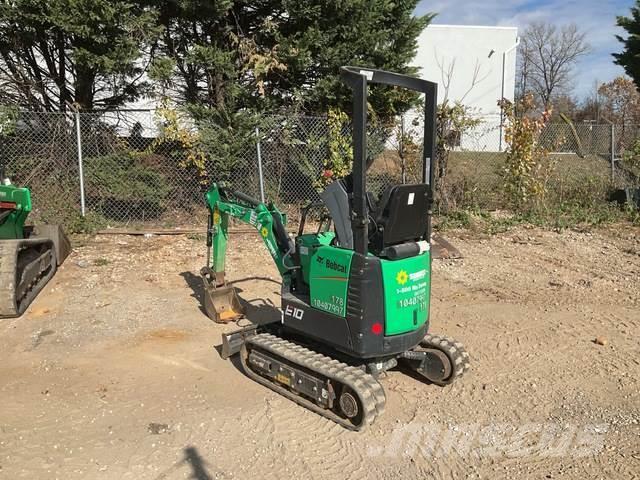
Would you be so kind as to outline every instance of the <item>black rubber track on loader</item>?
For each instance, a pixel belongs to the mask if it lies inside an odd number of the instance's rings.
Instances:
[[[54,242],[49,239],[43,238],[41,239],[7,240],[0,241],[0,318],[8,318],[20,316],[54,275],[57,268],[57,263]]]
[[[350,366],[339,361],[313,351],[301,346],[268,333],[263,333],[248,338],[244,344],[240,353],[241,361],[244,372],[252,379],[306,408],[335,422],[348,429],[357,431],[373,423],[377,417],[383,413],[386,401],[384,390],[375,378],[356,367]],[[298,394],[253,370],[249,364],[248,360],[250,351],[258,351],[283,360],[301,370],[309,372],[349,389],[357,395],[363,413],[356,419],[349,419],[339,413],[339,407],[330,410],[319,405],[312,399]]]

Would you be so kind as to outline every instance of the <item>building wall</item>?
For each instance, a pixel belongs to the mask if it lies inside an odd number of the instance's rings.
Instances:
[[[518,35],[517,28],[513,27],[458,26],[446,25],[430,25],[421,34],[418,41],[418,51],[413,64],[420,67],[420,75],[424,78],[439,84],[439,102],[446,100],[459,101],[473,109],[475,114],[483,119],[483,123],[477,130],[464,137],[462,141],[462,148],[477,150],[498,151],[500,144],[500,110],[497,103],[502,97],[503,55],[506,51],[504,75],[505,83],[504,97],[513,101],[515,92],[516,70],[516,49],[512,47],[516,44]]]

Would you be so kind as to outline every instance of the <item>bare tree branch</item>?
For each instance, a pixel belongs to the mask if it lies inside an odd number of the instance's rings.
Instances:
[[[572,73],[576,63],[583,56],[590,52],[590,47],[586,41],[586,33],[580,31],[574,23],[560,27],[549,24],[537,22],[531,24],[525,29],[522,39],[520,50],[520,58],[518,64],[520,83],[520,96],[530,92],[535,94],[542,107],[549,107],[553,102],[554,98],[571,87]]]
[[[439,58],[436,51],[435,58],[436,56],[436,62],[441,73],[441,79],[444,91],[443,103],[446,103],[449,99],[452,80],[455,72],[456,58],[453,58],[449,64],[445,66],[444,57]],[[487,73],[482,77],[480,76],[481,70],[481,64],[477,59],[469,87],[461,97],[456,100],[462,103],[478,84],[485,80],[490,75]]]

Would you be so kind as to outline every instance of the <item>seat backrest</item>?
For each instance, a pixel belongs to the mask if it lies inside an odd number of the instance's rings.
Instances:
[[[353,233],[350,215],[351,209],[346,185],[342,180],[338,180],[327,186],[325,190],[321,195],[322,200],[328,209],[332,218],[339,244],[343,248],[353,249]]]
[[[428,224],[429,196],[428,198],[429,188],[427,184],[412,184],[408,185],[397,185],[389,187],[380,199],[374,217],[375,225],[370,225],[370,250],[377,255],[386,247],[407,242],[425,240]]]

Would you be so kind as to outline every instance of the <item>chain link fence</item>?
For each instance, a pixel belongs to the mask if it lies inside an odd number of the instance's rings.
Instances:
[[[4,172],[16,185],[30,186],[34,200],[34,209],[33,214],[39,221],[54,223],[72,223],[80,214],[79,166],[77,152],[77,132],[72,117],[64,114],[21,112],[17,120],[13,133],[0,138],[0,167],[4,167]]]
[[[304,116],[265,116],[249,128],[237,130],[211,123],[195,125],[182,118],[180,132],[167,136],[167,119],[153,110],[124,111],[81,113],[45,113],[21,112],[12,133],[0,138],[0,159],[13,183],[30,187],[34,198],[34,221],[62,223],[74,231],[79,223],[90,221],[100,226],[144,225],[156,228],[204,224],[206,217],[203,195],[212,181],[227,181],[235,188],[255,197],[273,201],[295,218],[303,206],[320,199],[318,193],[328,160],[336,146],[327,118]],[[638,175],[627,164],[624,153],[632,148],[640,133],[640,126],[550,124],[543,133],[540,142],[554,152],[550,157],[553,167],[548,184],[551,199],[558,202],[585,195],[604,202],[612,189],[638,185]],[[444,180],[440,183],[439,210],[471,207],[485,209],[501,209],[506,205],[502,190],[505,156],[500,124],[488,121],[472,131],[454,138]],[[369,189],[378,196],[391,184],[420,181],[420,122],[406,116],[394,124],[369,131],[368,147],[371,164],[368,175]],[[346,124],[340,133],[343,138],[350,138],[350,128]]]
[[[160,141],[158,126],[153,112],[145,111],[82,113],[77,115],[83,170],[83,177],[86,211],[103,223],[114,224],[144,223],[154,225],[179,225],[191,222],[193,216],[202,209],[204,187],[200,177],[185,164],[187,153],[176,141]]]
[[[627,155],[632,150],[634,143],[640,136],[640,128],[635,126],[553,123],[543,129],[539,139],[540,146],[549,152],[547,177],[545,184],[549,205],[567,203],[607,202],[615,190],[639,185],[639,172],[630,166]],[[458,147],[449,156],[449,170],[444,186],[450,207],[473,207],[483,209],[500,209],[506,206],[503,175],[506,156],[506,144],[499,121],[486,121],[474,130],[461,136]]]

